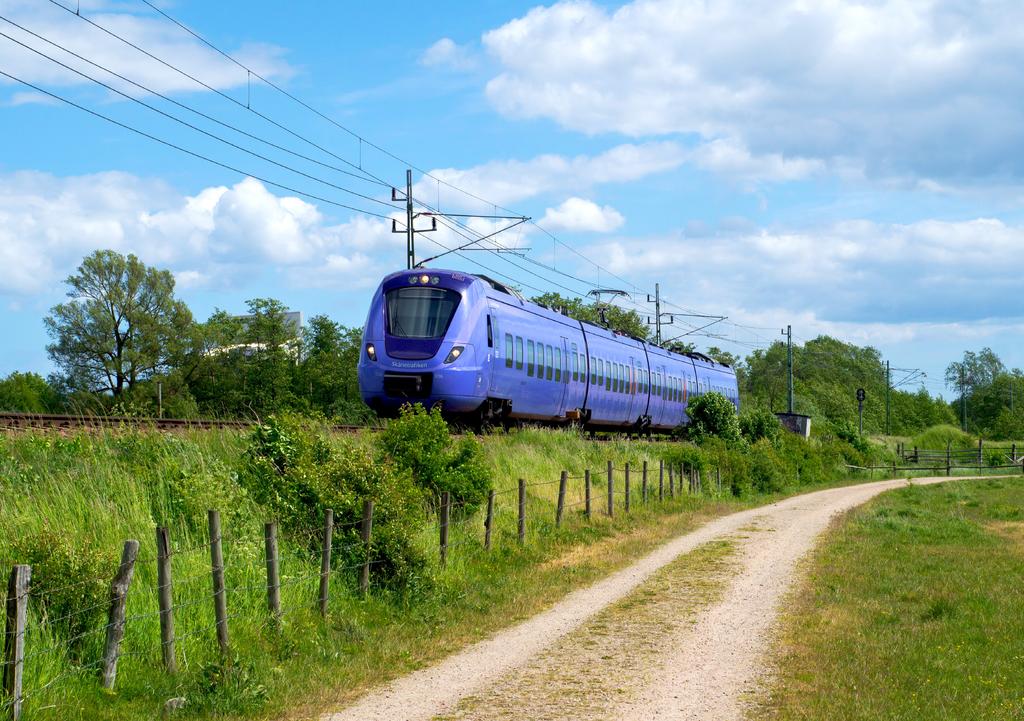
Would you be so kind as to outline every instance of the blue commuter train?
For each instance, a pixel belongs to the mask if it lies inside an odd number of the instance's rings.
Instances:
[[[393,415],[405,403],[441,404],[443,413],[478,424],[529,421],[557,424],[577,423],[588,429],[636,432],[666,431],[686,422],[688,399],[715,390],[740,407],[735,371],[699,353],[681,355],[567,316],[522,298],[518,292],[485,276],[445,270],[419,269],[388,274],[375,292],[364,328],[358,375],[363,400],[380,415]]]

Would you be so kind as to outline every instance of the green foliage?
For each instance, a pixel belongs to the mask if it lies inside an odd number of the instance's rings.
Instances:
[[[790,463],[795,459],[788,458],[784,460],[773,444],[768,439],[761,439],[752,444],[749,451],[750,484],[753,490],[760,493],[776,493],[796,484],[795,464]]]
[[[735,406],[722,394],[710,391],[689,401],[687,408],[690,422],[686,429],[687,438],[699,442],[708,437],[717,437],[729,443],[737,443],[742,441],[739,422],[736,415]]]
[[[851,422],[847,420],[838,420],[831,424],[830,429],[838,439],[848,444],[862,454],[868,452],[870,446],[869,441],[860,434],[858,428]]]
[[[948,442],[953,449],[967,449],[975,447],[977,443],[975,438],[953,425],[940,425],[929,428],[915,436],[909,446],[924,449],[945,449]]]
[[[61,395],[58,390],[36,373],[28,373],[12,372],[9,376],[0,381],[0,411],[36,413],[55,413],[61,411],[63,406]]]
[[[108,550],[104,552],[91,538],[76,537],[44,526],[35,530],[21,532],[13,541],[12,550],[17,562],[32,565],[31,589],[42,621],[49,631],[69,644],[71,658],[80,658],[83,646],[94,636],[89,633],[101,625],[107,610],[108,588],[117,565]]]
[[[197,350],[195,328],[190,311],[184,303],[174,298],[174,278],[170,272],[147,267],[133,255],[124,256],[111,250],[99,250],[85,258],[75,274],[66,279],[69,301],[53,307],[44,322],[53,341],[47,348],[50,357],[62,372],[69,388],[120,395],[140,381],[171,369]]]
[[[382,460],[391,461],[399,468],[410,471],[416,483],[435,498],[445,491],[450,492],[453,505],[463,507],[470,513],[485,500],[491,487],[491,478],[484,463],[480,441],[468,435],[454,441],[438,407],[426,411],[421,404],[403,406],[398,417],[379,434],[378,446]]]
[[[270,417],[251,433],[244,466],[240,479],[248,494],[261,506],[269,510],[288,534],[309,539],[311,552],[317,549],[317,538],[327,508],[333,509],[336,528],[332,560],[339,566],[351,566],[362,562],[366,554],[360,543],[359,530],[365,500],[374,501],[373,550],[372,574],[379,584],[407,588],[421,582],[426,559],[413,541],[422,521],[422,493],[413,483],[409,473],[386,462],[378,462],[367,449],[349,444],[330,445],[314,423],[295,416]]]
[[[650,328],[643,317],[633,310],[625,310],[611,303],[594,302],[589,304],[579,298],[567,298],[556,292],[548,292],[532,298],[533,302],[541,304],[550,308],[563,310],[569,317],[596,325],[606,327],[614,331],[645,340],[649,337]]]
[[[744,438],[749,442],[753,443],[764,438],[774,444],[778,442],[783,431],[782,426],[775,414],[765,408],[756,408],[742,411],[739,417],[740,430]]]

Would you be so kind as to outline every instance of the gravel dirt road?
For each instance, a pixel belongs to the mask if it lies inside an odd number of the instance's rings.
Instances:
[[[782,599],[794,583],[798,561],[806,555],[831,519],[887,490],[906,485],[906,480],[889,480],[814,492],[722,517],[669,542],[638,561],[586,589],[572,593],[550,609],[427,668],[404,677],[370,693],[350,707],[324,717],[330,721],[528,718],[533,719],[674,719],[728,721],[744,717],[744,699],[757,688]],[[915,484],[937,483],[947,478],[914,479]]]

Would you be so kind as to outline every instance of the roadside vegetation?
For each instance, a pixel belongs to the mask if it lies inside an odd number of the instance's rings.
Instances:
[[[841,721],[888,719],[1020,719],[1024,714],[1024,680],[1019,674],[1024,617],[1020,612],[1024,570],[1024,479],[1013,477],[904,488],[884,495],[838,521],[814,555],[804,586],[795,594],[785,617],[768,700],[750,714],[751,718],[784,721],[830,719]]]
[[[272,417],[251,432],[209,431],[177,435],[144,430],[60,434],[30,432],[0,436],[0,563],[30,562],[34,576],[26,683],[26,718],[95,719],[151,719],[168,699],[185,698],[182,717],[273,718],[299,707],[312,715],[383,680],[418,667],[538,610],[710,517],[808,487],[844,481],[847,463],[862,464],[887,453],[878,445],[862,451],[840,439],[805,441],[768,426],[764,436],[717,437],[711,425],[697,442],[591,441],[572,433],[537,429],[477,438],[452,436],[440,415],[413,408],[382,433],[333,436],[321,422],[294,416]],[[102,648],[106,597],[124,539],[139,539],[142,549],[128,605],[129,622],[114,694],[99,691],[97,667]],[[179,673],[172,676],[162,672],[157,611],[154,535],[156,526],[168,526],[172,543]],[[232,656],[220,658],[213,628],[206,510],[222,511]],[[266,611],[263,523],[279,522],[284,621],[279,629]],[[321,523],[326,507],[335,511],[332,593],[326,621],[316,611]],[[366,498],[375,500],[373,560],[369,597],[358,593],[358,521]],[[700,469],[704,492],[686,494],[677,474],[674,496],[657,503],[659,462]],[[439,492],[451,493],[454,505],[448,565],[439,564],[436,511]],[[527,543],[517,543],[516,490],[519,477],[528,480]],[[482,549],[485,499],[493,488],[497,495],[492,551]],[[604,515],[606,461],[616,464],[616,518]],[[565,520],[559,529],[554,521],[560,471],[571,473]],[[594,471],[593,519],[584,519],[582,472]],[[622,496],[624,463],[632,464],[632,513],[625,515]],[[649,467],[649,504],[640,500],[641,467]],[[745,417],[741,429],[762,427]]]

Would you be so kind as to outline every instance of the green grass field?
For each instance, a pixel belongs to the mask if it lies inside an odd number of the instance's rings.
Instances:
[[[1024,631],[1024,479],[1006,477],[929,486],[914,486],[894,491],[847,515],[830,531],[812,560],[805,586],[797,593],[786,617],[769,700],[750,716],[785,721],[800,719],[919,721],[965,719],[1024,719],[1024,678],[1021,674]]]

